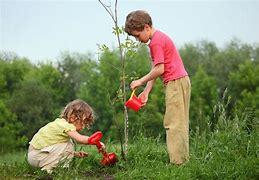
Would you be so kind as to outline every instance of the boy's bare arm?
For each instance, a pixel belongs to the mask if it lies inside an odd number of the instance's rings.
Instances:
[[[147,86],[151,87],[151,89],[147,89],[147,90],[151,90],[154,83],[154,81],[157,77],[161,76],[164,72],[164,64],[159,64],[155,66],[154,66],[148,74],[147,74],[141,78],[137,80],[133,81],[132,82],[130,86],[131,86],[131,89],[135,89],[135,88],[144,84],[150,81],[151,81],[149,85]]]
[[[144,90],[144,92],[149,94],[152,89],[156,79],[157,78],[153,79],[147,82],[147,84]]]
[[[144,84],[151,80],[153,80],[160,76],[164,73],[164,64],[159,64],[155,66],[154,66],[149,73],[141,78],[140,81],[142,81],[142,84]]]

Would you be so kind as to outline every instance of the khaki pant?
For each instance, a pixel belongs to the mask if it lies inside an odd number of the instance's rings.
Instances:
[[[189,160],[189,111],[190,97],[191,87],[190,80],[188,76],[172,81],[169,81],[165,88],[166,110],[164,118],[164,127],[166,130],[166,137],[167,149],[169,154],[170,162],[174,163],[179,165]]]
[[[29,147],[28,154],[28,161],[31,166],[35,167],[39,167],[43,170],[45,170],[49,173],[51,173],[53,169],[53,168],[57,167],[59,163],[64,162],[64,167],[68,167],[70,160],[73,158],[74,154],[74,147],[73,143],[69,142],[67,143],[62,143],[56,144],[43,148],[39,150],[34,148],[31,144]]]

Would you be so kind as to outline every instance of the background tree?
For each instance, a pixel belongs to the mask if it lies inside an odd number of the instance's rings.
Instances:
[[[97,120],[94,126],[94,130],[100,129],[105,133],[107,133],[111,126],[117,109],[117,111],[122,111],[122,105],[117,103],[112,100],[117,98],[117,93],[120,87],[118,83],[115,83],[120,81],[120,72],[117,68],[120,62],[119,59],[118,54],[107,51],[103,53],[99,60],[99,62],[93,70],[89,70],[87,74],[85,74],[85,80],[90,82],[89,83],[85,83],[81,85],[80,90],[79,97],[88,101],[94,109],[97,115]],[[82,69],[86,69],[90,65],[86,64]]]
[[[76,93],[80,86],[80,80],[81,76],[80,71],[80,59],[76,57],[78,57],[78,56],[70,54],[67,52],[63,52],[60,59],[58,62],[58,70],[61,74],[61,77],[59,81],[60,95],[61,93],[62,98],[61,100],[62,104],[65,104],[70,101],[76,98]]]
[[[197,71],[199,67],[199,66],[203,66],[206,71],[210,71],[211,66],[209,66],[211,62],[213,57],[217,55],[218,52],[219,54],[219,50],[217,47],[215,43],[207,41],[202,41],[194,44],[192,43],[188,43],[186,44],[181,48],[179,50],[180,53],[187,70],[190,77],[192,77]]]
[[[242,112],[246,111],[250,113],[253,118],[249,118],[250,122],[246,122],[249,131],[254,128],[252,127],[258,126],[259,108],[259,64],[255,61],[248,60],[239,65],[238,71],[230,73],[230,90],[233,97],[235,97],[235,102],[236,100],[238,112]]]
[[[24,128],[21,122],[17,121],[16,115],[9,110],[6,106],[4,102],[0,100],[0,115],[1,113],[0,120],[0,130],[1,134],[0,139],[0,154],[13,151],[16,149],[21,149],[27,141],[27,139],[24,135],[20,134],[21,130],[25,129]]]
[[[201,65],[195,74],[192,78],[192,90],[191,94],[190,113],[190,129],[196,131],[197,129],[199,133],[203,133],[204,131],[208,131],[213,130],[216,123],[218,123],[213,120],[213,108],[216,103],[218,99],[218,95],[216,86],[216,82],[214,78],[209,76],[204,70]]]
[[[246,60],[250,59],[250,54],[252,47],[247,45],[248,44],[242,44],[239,40],[235,39],[230,42],[230,43],[226,45],[226,47],[214,56],[211,57],[211,60],[206,71],[210,75],[216,77],[217,85],[219,89],[220,94],[222,95],[226,88],[229,87],[229,76],[230,72],[234,72],[238,70],[238,65]]]
[[[14,59],[10,59],[9,55],[8,57],[3,56],[8,59],[6,59],[0,58],[0,97],[5,99],[10,97],[15,89],[18,87],[23,80],[25,75],[29,71],[33,68],[33,66],[29,61],[29,60],[24,58],[20,59],[18,57],[14,56]],[[1,58],[3,55],[0,56]]]
[[[60,92],[58,84],[60,79],[61,75],[56,68],[54,68],[52,64],[40,64],[29,71],[27,73],[24,77],[24,79],[20,86],[15,89],[12,97],[8,100],[8,104],[10,108],[17,116],[19,121],[22,122],[25,128],[22,133],[24,134],[30,139],[36,132],[39,128],[48,122],[53,120],[59,113],[60,109],[61,103]]]

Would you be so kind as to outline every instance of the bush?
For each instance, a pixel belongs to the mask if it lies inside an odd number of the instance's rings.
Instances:
[[[22,125],[19,121],[18,123],[16,116],[6,108],[5,104],[1,101],[0,102],[0,115],[1,113],[0,120],[0,132],[1,136],[0,137],[0,153],[4,153],[18,148],[25,145],[25,144],[27,140],[28,139],[23,136],[19,136],[21,135],[19,134],[21,131],[23,126]]]

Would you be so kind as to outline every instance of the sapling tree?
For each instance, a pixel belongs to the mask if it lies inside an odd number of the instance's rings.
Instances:
[[[129,120],[128,116],[127,107],[125,106],[126,98],[126,79],[127,77],[125,71],[125,64],[126,56],[129,56],[135,54],[135,50],[138,46],[138,44],[127,37],[125,39],[123,43],[121,40],[121,36],[125,34],[123,26],[119,28],[118,21],[118,0],[115,0],[114,5],[114,9],[112,9],[112,6],[110,1],[109,4],[104,3],[102,0],[98,0],[99,2],[102,6],[107,12],[111,18],[114,24],[114,26],[112,29],[112,33],[116,36],[118,44],[119,53],[121,62],[121,67],[113,67],[114,69],[119,70],[121,75],[120,80],[120,84],[119,88],[117,92],[117,98],[121,99],[124,105],[124,142],[123,144],[121,135],[120,131],[120,128],[118,127],[121,144],[122,157],[125,159],[125,155],[127,154],[128,142],[128,134]],[[109,47],[104,44],[100,45],[99,43],[99,49],[103,52],[109,50]]]

